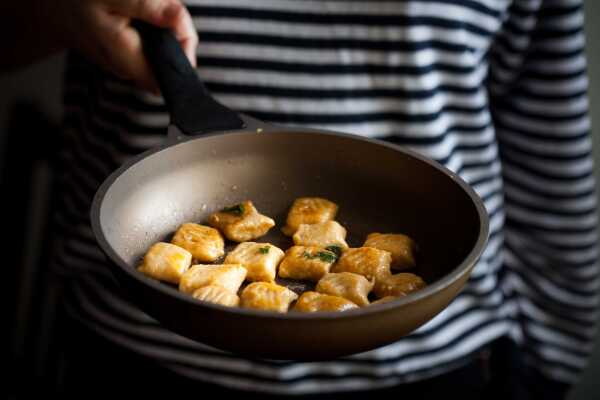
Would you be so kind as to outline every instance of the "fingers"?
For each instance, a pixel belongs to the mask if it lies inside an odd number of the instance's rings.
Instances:
[[[151,69],[143,52],[141,38],[137,31],[130,26],[128,18],[105,14],[99,14],[96,19],[97,25],[98,47],[100,52],[98,61],[122,79],[127,79],[132,81],[138,86],[158,94],[158,86]]]
[[[115,68],[125,76],[133,81],[139,86],[148,90],[156,94],[160,93],[154,74],[145,56],[143,56],[141,39],[137,31],[128,26],[119,32],[116,42],[120,50],[113,53],[112,62]]]
[[[179,0],[92,0],[88,2],[73,1],[80,7],[75,7],[77,14],[73,16],[77,23],[72,31],[72,44],[97,63],[121,78],[131,80],[138,86],[158,94],[158,86],[148,62],[144,55],[140,36],[136,30],[131,27],[131,18],[140,19],[152,24],[172,30],[187,57],[192,65],[196,66],[196,50],[198,42],[196,31],[190,15]]]
[[[133,18],[140,19],[152,24],[163,27],[169,27],[172,18],[179,13],[183,6],[178,0],[99,0],[109,11],[121,15]]]
[[[192,19],[187,10],[179,0],[103,0],[103,2],[110,12],[131,18],[140,19],[160,27],[171,29],[177,39],[182,47],[191,64],[196,66],[196,50],[198,42],[197,34]]]
[[[192,66],[196,67],[196,52],[198,45],[198,36],[192,19],[189,13],[185,7],[182,7],[179,12],[174,18],[174,26],[172,26],[173,31],[177,39],[180,43],[184,51]]]

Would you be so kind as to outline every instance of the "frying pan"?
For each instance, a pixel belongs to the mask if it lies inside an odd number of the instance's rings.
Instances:
[[[486,244],[488,233],[488,218],[481,199],[462,179],[436,162],[414,152],[385,142],[343,133],[312,129],[284,127],[265,123],[226,108],[211,97],[170,32],[138,22],[146,54],[157,78],[171,117],[165,144],[137,156],[110,175],[96,193],[91,210],[91,222],[97,241],[110,260],[110,268],[126,295],[144,311],[178,334],[223,350],[250,357],[295,360],[325,360],[370,350],[396,341],[424,324],[445,308],[463,287]],[[253,200],[259,211],[275,219],[279,224],[260,240],[286,249],[293,244],[279,230],[295,197],[320,196],[336,202],[341,207],[337,219],[348,229],[350,246],[359,247],[369,232],[401,232],[414,238],[420,247],[417,272],[429,284],[426,288],[388,303],[337,313],[328,312],[304,314],[292,312],[281,314],[259,310],[226,307],[199,301],[173,287],[144,276],[135,269],[144,253],[154,242],[167,240],[180,224],[191,221],[204,222],[211,212],[247,199]],[[286,281],[293,290],[302,291],[308,287]]]

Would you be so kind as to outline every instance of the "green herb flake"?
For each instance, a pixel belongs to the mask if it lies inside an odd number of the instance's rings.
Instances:
[[[270,246],[263,246],[265,247],[260,247],[259,249],[259,253],[262,254],[268,254],[270,249]]]
[[[330,251],[319,251],[314,254],[310,254],[310,253],[305,251],[303,254],[303,257],[310,260],[318,258],[322,261],[327,263],[331,263],[335,262],[338,258],[336,254]]]
[[[325,249],[335,254],[338,259],[340,257],[342,252],[342,248],[340,246],[332,245],[331,246],[327,246]]]
[[[333,263],[337,260],[337,256],[335,253],[328,251],[320,251],[316,253],[316,256],[322,261],[328,263]]]
[[[238,215],[241,215],[245,212],[243,204],[238,204],[230,207],[227,207],[221,210],[221,212],[230,213]]]

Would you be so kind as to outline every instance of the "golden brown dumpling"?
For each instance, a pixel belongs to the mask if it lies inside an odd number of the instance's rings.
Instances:
[[[146,254],[143,259],[142,263],[138,268],[139,271],[155,279],[175,284],[179,284],[181,278],[191,265],[192,258],[192,254],[186,250],[173,244],[160,242],[153,245]]]
[[[241,298],[241,303],[242,307],[273,311],[283,313],[287,312],[290,304],[299,297],[295,292],[294,292],[283,286],[268,282],[255,282],[250,284],[242,291]]]
[[[334,219],[338,210],[338,206],[334,203],[326,199],[315,197],[303,197],[295,200],[288,213],[286,222],[286,226],[282,228],[282,232],[287,236],[291,236],[294,234],[301,224],[313,224],[325,222]]]
[[[266,243],[245,242],[237,245],[235,249],[226,256],[224,263],[242,264],[247,271],[246,279],[250,281],[265,281],[270,282],[274,281],[276,276],[277,266],[284,256],[284,252],[280,249],[272,244]]]
[[[214,285],[210,285],[208,286],[204,286],[194,291],[192,295],[196,299],[226,306],[234,307],[239,305],[240,300],[237,294],[233,293],[226,289],[220,286]]]
[[[363,246],[376,248],[390,252],[392,256],[391,268],[397,270],[404,270],[416,267],[415,255],[417,248],[416,243],[408,236],[401,234],[390,234],[372,233],[368,235]]]
[[[285,256],[279,267],[279,276],[282,278],[287,278],[301,280],[317,281],[327,274],[337,259],[337,255],[331,251],[319,247],[311,246],[293,246],[286,251]]]
[[[345,240],[347,232],[345,228],[336,221],[328,221],[322,223],[307,225],[309,224],[301,224],[296,232],[293,236],[294,243],[297,245],[306,246],[316,246],[323,247],[336,246],[344,249],[349,248]]]
[[[209,225],[218,229],[224,234],[227,239],[238,242],[243,242],[255,239],[265,235],[275,224],[274,220],[258,212],[251,201],[244,201],[244,202],[224,209],[211,215],[208,220]]]
[[[210,227],[193,223],[185,223],[180,226],[173,237],[171,241],[174,244],[189,251],[197,262],[212,262],[224,255],[224,240],[219,231]]]
[[[369,304],[368,296],[369,292],[373,289],[374,283],[373,281],[368,281],[364,276],[349,272],[343,272],[339,273],[329,273],[320,279],[316,287],[317,292],[334,296],[342,297],[353,302],[355,304],[359,306],[365,306]]]
[[[302,294],[296,303],[293,309],[295,311],[306,312],[329,311],[344,311],[358,308],[358,306],[350,301],[341,297],[334,296],[318,293],[313,291],[309,291]]]
[[[351,248],[345,251],[340,258],[337,264],[332,268],[332,272],[350,272],[362,275],[370,281],[374,279],[378,280],[390,274],[391,254],[386,251],[368,247],[362,247],[358,248]]]
[[[421,277],[411,273],[400,273],[388,276],[383,279],[377,281],[374,288],[375,295],[379,298],[390,296],[401,297],[425,287],[426,284]]]
[[[225,264],[221,265],[193,265],[181,278],[179,286],[180,291],[191,294],[199,288],[212,285],[220,286],[228,290],[229,292],[236,293],[243,282],[246,276],[247,271],[241,264]]]

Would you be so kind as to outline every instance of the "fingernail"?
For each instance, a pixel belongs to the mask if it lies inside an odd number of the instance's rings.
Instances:
[[[172,3],[164,9],[162,14],[164,19],[169,19],[174,17],[179,13],[180,9],[181,6],[177,3]]]

